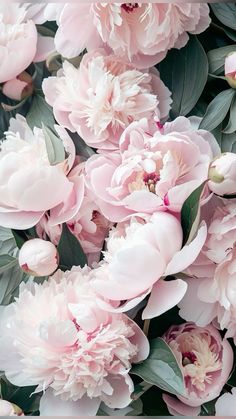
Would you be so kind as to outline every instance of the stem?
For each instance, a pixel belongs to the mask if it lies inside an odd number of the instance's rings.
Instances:
[[[143,331],[146,336],[148,336],[149,329],[150,325],[150,319],[146,319],[144,322]]]

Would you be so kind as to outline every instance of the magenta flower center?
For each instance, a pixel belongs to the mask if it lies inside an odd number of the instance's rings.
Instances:
[[[184,352],[182,355],[182,365],[185,366],[189,364],[194,364],[197,359],[196,355],[192,352]]]
[[[120,6],[128,13],[133,12],[133,10],[139,7],[138,3],[124,3]]]
[[[143,176],[143,180],[146,186],[149,188],[150,192],[156,193],[155,192],[155,187],[156,183],[160,180],[160,176],[155,172],[151,172],[153,173],[145,173]]]

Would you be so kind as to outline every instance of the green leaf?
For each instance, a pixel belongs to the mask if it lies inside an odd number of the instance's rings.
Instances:
[[[214,49],[208,52],[207,57],[208,55],[209,65],[209,72],[215,75],[218,75],[224,72],[225,59],[228,54],[232,52],[236,51],[236,45],[229,45],[231,46],[227,46],[220,48]]]
[[[217,400],[218,399],[215,399],[211,401],[206,403],[201,406],[201,412],[200,416],[215,416],[215,404]]]
[[[202,93],[208,77],[208,61],[204,50],[201,44],[196,37],[192,36],[186,46],[180,50],[172,49],[164,60],[160,63],[159,67],[162,80],[168,87],[172,93],[172,97],[173,101],[171,113],[172,118],[182,115],[186,115],[193,109]]]
[[[193,234],[193,229],[195,229],[196,225],[195,225],[196,220],[198,223],[199,219],[199,204],[201,195],[205,185],[204,181],[200,186],[191,193],[184,203],[182,207],[181,214],[181,223],[183,231],[183,245],[186,244],[189,239]]]
[[[40,94],[36,94],[33,98],[30,109],[26,116],[27,121],[32,130],[36,125],[36,127],[41,128],[43,123],[49,127],[53,127],[55,123],[55,121],[53,115],[52,108],[48,105],[44,99]]]
[[[65,159],[65,151],[63,143],[61,139],[49,128],[42,123],[42,128],[45,140],[47,151],[49,161],[51,165],[55,165],[64,161]]]
[[[27,235],[24,230],[13,230],[12,228],[12,233],[14,237],[17,247],[20,249],[23,245],[28,239]]]
[[[68,270],[72,268],[72,266],[80,266],[82,267],[87,264],[87,259],[80,244],[78,240],[69,230],[66,224],[63,224],[63,228],[62,233],[58,247],[58,250],[60,258],[60,269],[64,270]]]
[[[177,395],[185,395],[185,388],[183,376],[181,370],[173,353],[167,343],[161,338],[157,338],[151,341],[150,348],[150,355],[143,363],[135,365],[130,372],[140,377],[148,383],[152,384],[170,393]]]
[[[204,129],[210,131],[211,131],[215,128],[223,121],[226,116],[228,112],[235,93],[234,89],[228,89],[224,91],[223,91],[216,96],[210,103],[207,108],[206,112],[200,124],[200,129]]]
[[[236,4],[234,3],[218,3],[214,4],[211,4],[211,7],[214,13],[218,20],[226,26],[232,29],[236,30]]]
[[[236,130],[236,92],[235,90],[235,94],[231,104],[230,111],[230,116],[227,127],[223,130],[223,133],[227,134],[231,134],[235,132]]]
[[[4,255],[0,255],[0,274],[5,271],[13,267],[17,264],[17,260],[16,258],[6,254]]]

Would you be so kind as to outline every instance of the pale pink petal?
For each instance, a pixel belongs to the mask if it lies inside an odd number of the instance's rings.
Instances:
[[[34,58],[34,62],[41,62],[46,60],[55,50],[54,39],[53,37],[43,36],[39,34],[38,33],[37,49],[36,54]]]
[[[163,394],[163,399],[165,403],[166,403],[170,414],[176,416],[174,415],[189,416],[197,416],[199,415],[201,411],[201,407],[192,407],[185,404],[181,402],[181,401],[174,397],[166,394]]]
[[[124,377],[110,374],[107,378],[107,380],[112,387],[113,391],[112,395],[104,395],[102,399],[108,407],[113,408],[124,408],[128,406],[131,402],[132,401],[131,396],[132,391],[133,393],[134,387],[133,383],[131,379],[128,374]]]

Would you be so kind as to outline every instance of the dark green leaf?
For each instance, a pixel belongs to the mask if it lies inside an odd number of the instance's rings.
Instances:
[[[223,121],[226,116],[228,112],[235,93],[234,89],[228,89],[224,91],[223,91],[216,96],[210,103],[207,108],[206,112],[202,120],[200,125],[200,129],[204,129],[210,131],[211,131],[215,128]]]
[[[231,46],[227,46],[220,48],[215,49],[208,52],[209,68],[209,72],[215,75],[218,75],[224,72],[225,59],[228,54],[234,51],[236,51],[236,45],[229,45]]]
[[[205,185],[204,181],[200,186],[191,193],[184,203],[181,212],[181,223],[183,231],[183,245],[187,242],[189,238],[192,233],[192,229],[198,217],[199,211],[199,204],[201,195]]]
[[[20,249],[23,245],[28,239],[26,232],[23,230],[16,230],[12,229],[12,233],[14,237],[17,247]]]
[[[58,250],[60,259],[60,265],[59,267],[63,270],[68,270],[72,268],[72,266],[79,266],[83,267],[87,263],[87,259],[79,242],[75,236],[70,232],[66,224],[64,224],[60,241],[58,246]]]
[[[150,348],[150,354],[148,358],[143,362],[134,366],[131,371],[131,373],[136,374],[148,383],[152,384],[170,393],[177,395],[185,395],[185,389],[183,376],[181,370],[173,353],[167,343],[161,338],[157,338],[151,341]]]
[[[0,274],[5,271],[13,267],[17,264],[17,259],[9,255],[5,254],[6,255],[0,255]]]
[[[227,127],[223,130],[223,133],[227,134],[231,134],[235,132],[236,130],[236,92],[235,90],[235,94],[231,104],[230,111],[230,116]]]
[[[211,401],[206,403],[201,406],[201,412],[200,416],[215,416],[215,407],[216,399],[215,399]]]
[[[208,61],[206,55],[202,46],[196,37],[192,36],[186,46],[180,50],[172,49],[168,54],[165,60],[162,61],[159,66],[161,77],[165,84],[168,86],[172,93],[173,104],[172,105],[171,115],[173,118],[182,115],[187,115],[195,106],[203,90],[207,80],[208,72]]]
[[[214,3],[216,4],[211,4],[211,7],[214,13],[218,20],[226,26],[232,29],[236,30],[236,4],[234,3]]]
[[[65,159],[65,151],[64,146],[61,139],[49,128],[43,124],[42,123],[42,127],[46,145],[48,157],[49,161],[51,165],[55,165],[64,161]]]
[[[27,121],[29,125],[32,129],[36,126],[36,127],[41,128],[43,123],[49,127],[53,128],[55,121],[53,116],[52,109],[46,102],[43,97],[39,94],[36,94],[33,99],[31,105],[30,109],[26,117]]]

